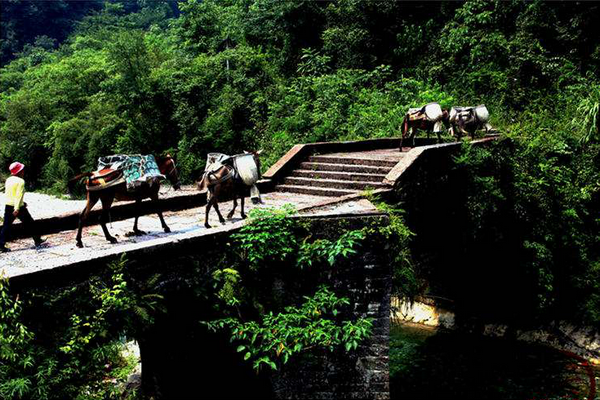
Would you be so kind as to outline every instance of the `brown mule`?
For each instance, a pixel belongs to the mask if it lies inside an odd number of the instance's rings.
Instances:
[[[136,201],[136,205],[140,204],[144,198],[150,198],[155,205],[161,224],[165,232],[171,231],[165,222],[162,213],[158,208],[157,204],[160,185],[160,178],[156,177],[150,179],[148,183],[140,186],[133,191],[128,191],[122,175],[122,171],[109,169],[91,172],[78,175],[69,181],[69,187],[85,177],[89,178],[86,185],[87,191],[87,202],[86,206],[79,216],[78,232],[76,238],[77,247],[83,247],[82,238],[82,228],[92,208],[100,200],[102,204],[102,213],[100,223],[106,239],[111,243],[117,243],[116,237],[111,236],[106,226],[108,220],[110,208],[114,200],[121,201]],[[179,175],[173,158],[168,155],[157,160],[160,173],[166,176],[176,191],[180,188]],[[139,215],[136,215],[133,230],[133,235],[141,235],[145,233],[137,228]]]
[[[430,121],[425,113],[425,106],[420,109],[409,110],[405,115],[401,127],[400,151],[403,151],[403,144],[405,139],[408,139],[412,141],[412,147],[414,147],[417,130],[422,130],[427,132],[428,139],[430,133],[435,131],[439,144],[441,141],[440,131],[435,129],[436,123],[438,121]],[[442,114],[439,120],[448,128],[449,126],[449,113],[447,109],[442,109]]]
[[[227,162],[215,171],[205,172],[201,179],[197,184],[200,191],[208,189],[209,194],[209,198],[207,202],[205,214],[205,228],[212,228],[208,222],[210,210],[213,206],[218,216],[220,223],[224,224],[225,220],[220,212],[218,205],[220,199],[224,196],[229,196],[233,197],[233,209],[227,214],[227,219],[232,219],[237,206],[237,199],[240,198],[241,208],[241,216],[244,220],[247,217],[244,211],[245,203],[245,197],[250,186],[246,185],[236,172],[233,165],[229,165]],[[252,152],[254,160],[259,172],[260,170],[260,164],[259,155],[261,151],[256,152]]]

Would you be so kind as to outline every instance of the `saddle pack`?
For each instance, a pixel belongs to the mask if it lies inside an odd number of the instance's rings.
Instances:
[[[99,190],[114,186],[121,184],[125,182],[122,171],[108,168],[106,168],[93,172],[89,179],[87,183],[87,189],[91,191]]]
[[[431,122],[435,122],[439,120],[443,116],[443,112],[439,103],[430,103],[420,108],[410,108],[407,113],[410,120],[416,120],[425,119]]]
[[[153,155],[110,155],[112,156],[100,157],[98,160],[98,169],[90,179],[90,183],[97,182],[99,184],[91,186],[88,184],[89,190],[97,190],[116,185],[125,182],[127,186],[127,191],[134,191],[142,185],[146,184],[151,180],[157,178],[161,180],[166,178],[160,171],[155,159]]]
[[[434,124],[433,129],[433,133],[441,132],[443,127],[442,119],[443,115],[443,112],[439,103],[433,102],[435,103],[430,103],[420,108],[409,108],[407,113],[407,117],[409,121],[426,121],[430,122]]]

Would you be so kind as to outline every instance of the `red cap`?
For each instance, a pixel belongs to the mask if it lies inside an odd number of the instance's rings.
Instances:
[[[24,164],[17,162],[13,162],[9,167],[9,169],[11,173],[11,175],[16,175],[24,169]]]

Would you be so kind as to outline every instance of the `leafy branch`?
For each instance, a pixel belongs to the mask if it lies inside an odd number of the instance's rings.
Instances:
[[[242,322],[236,318],[227,318],[207,323],[209,329],[214,330],[228,328],[231,333],[231,341],[239,343],[237,351],[244,354],[243,358],[252,362],[254,369],[258,371],[265,364],[276,371],[278,363],[286,364],[291,356],[295,354],[317,348],[322,348],[332,352],[339,347],[343,347],[347,351],[356,350],[360,342],[371,335],[372,329],[372,320],[364,318],[353,321],[339,319],[341,307],[349,305],[349,299],[344,297],[338,298],[327,286],[321,286],[313,297],[304,296],[304,302],[300,307],[288,306],[280,313],[269,312],[262,315],[259,321]]]

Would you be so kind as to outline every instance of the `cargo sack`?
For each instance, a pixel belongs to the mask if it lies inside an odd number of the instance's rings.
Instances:
[[[160,171],[153,155],[113,155],[99,158],[99,169],[104,169],[108,168],[118,170],[122,170],[128,191],[134,191],[151,180],[157,178],[161,180],[166,178]]]
[[[258,167],[254,159],[254,155],[250,153],[246,154],[242,154],[234,156],[234,166],[237,173],[241,180],[248,186],[253,186],[257,182],[259,178],[259,174]]]
[[[433,122],[437,121],[442,118],[443,114],[441,107],[438,103],[431,103],[424,106],[424,112],[427,117],[429,121]]]

